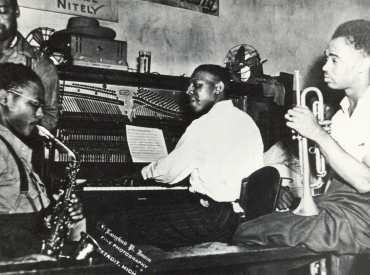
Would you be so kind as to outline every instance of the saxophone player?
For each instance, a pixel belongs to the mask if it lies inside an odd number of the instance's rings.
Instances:
[[[330,185],[325,194],[314,199],[319,210],[316,216],[300,216],[287,212],[277,212],[240,225],[233,238],[236,243],[250,244],[255,243],[264,245],[271,244],[294,246],[302,244],[317,252],[334,252],[338,254],[348,253],[352,254],[359,253],[370,247],[370,240],[368,236],[370,229],[370,85],[370,20],[353,20],[341,24],[334,33],[325,52],[326,63],[323,67],[324,80],[331,89],[344,90],[345,96],[341,102],[340,108],[332,118],[331,135],[326,132],[318,123],[316,118],[307,107],[295,107],[286,113],[287,125],[304,137],[316,143],[331,169],[329,180]]]
[[[33,131],[43,116],[44,90],[41,80],[31,69],[21,64],[3,63],[0,67],[0,184],[0,257],[14,258],[32,254],[37,254],[41,252],[42,239],[49,233],[44,224],[44,220],[50,201],[46,193],[45,187],[38,176],[32,169],[31,160],[32,150],[24,144],[23,140]],[[71,218],[76,224],[83,224],[84,220],[81,203],[77,197],[73,197],[68,211]],[[31,257],[35,260],[48,258],[47,256]]]

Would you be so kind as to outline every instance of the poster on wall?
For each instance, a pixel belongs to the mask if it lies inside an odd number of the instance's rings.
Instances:
[[[25,7],[35,9],[48,11],[62,13],[70,14],[78,16],[83,16],[115,22],[118,22],[118,0],[90,0],[86,1],[76,0],[52,0],[54,1],[46,0],[18,0],[19,7]]]
[[[218,16],[219,12],[219,1],[221,0],[142,0],[144,1],[161,4],[175,7],[182,8],[207,14],[212,15]]]

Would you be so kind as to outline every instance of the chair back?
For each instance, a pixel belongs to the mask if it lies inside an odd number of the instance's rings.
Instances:
[[[257,170],[247,177],[242,180],[241,192],[240,197],[240,205],[244,211],[244,213],[241,217],[240,222],[244,222],[253,219],[257,218],[263,215],[269,214],[275,211],[281,184],[281,180],[279,172],[275,167],[270,166],[266,166]]]

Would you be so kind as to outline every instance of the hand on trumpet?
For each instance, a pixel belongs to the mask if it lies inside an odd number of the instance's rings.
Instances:
[[[322,134],[322,132],[325,132],[319,124],[316,117],[311,111],[308,107],[304,106],[305,107],[299,107],[297,106],[292,109],[288,110],[288,111],[285,117],[288,121],[287,121],[286,125],[296,131],[301,135],[311,140],[315,140],[317,136]]]

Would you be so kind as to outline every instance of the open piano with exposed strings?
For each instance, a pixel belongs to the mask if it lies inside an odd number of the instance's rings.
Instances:
[[[76,81],[60,80],[61,116],[56,133],[56,136],[76,152],[81,161],[81,167],[78,178],[86,179],[86,183],[80,188],[84,191],[120,191],[145,190],[144,186],[126,186],[126,182],[119,182],[120,178],[134,171],[138,171],[146,164],[138,163],[133,163],[128,146],[125,125],[141,126],[160,129],[164,132],[165,141],[169,152],[173,148],[189,123],[186,114],[185,103],[180,103],[181,91],[158,89],[153,89],[121,85]],[[65,153],[55,149],[50,152],[52,174],[57,175],[62,171],[69,160]],[[166,190],[165,187],[158,186],[146,190]],[[99,179],[98,184],[95,179]],[[177,189],[187,189],[177,187]]]
[[[140,126],[161,129],[163,133],[168,152],[171,152],[191,121],[187,106],[187,98],[185,92],[189,82],[189,78],[132,73],[119,71],[72,66],[59,68],[60,84],[60,97],[61,115],[56,132],[56,137],[77,153],[81,161],[81,167],[77,178],[86,180],[85,184],[80,184],[79,189],[86,193],[101,192],[162,191],[171,190],[186,191],[188,187],[178,186],[170,188],[158,185],[154,186],[145,182],[128,186],[122,178],[129,178],[131,173],[137,174],[147,163],[133,163],[129,150],[126,132],[126,125]],[[49,165],[46,170],[53,179],[53,186],[58,187],[58,181],[69,160],[66,154],[55,149],[50,151],[49,158]],[[234,101],[238,107],[246,111],[252,94],[259,96],[261,95],[257,85],[249,85],[245,83],[234,83],[233,91],[237,94],[233,96]]]

